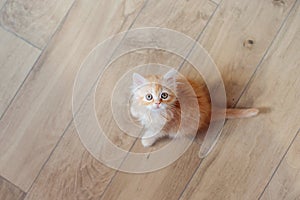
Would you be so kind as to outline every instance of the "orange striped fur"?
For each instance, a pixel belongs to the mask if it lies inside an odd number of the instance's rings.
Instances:
[[[181,120],[181,116],[180,105],[178,99],[178,95],[187,96],[191,96],[185,94],[186,90],[186,85],[189,84],[193,89],[197,97],[200,112],[199,129],[206,129],[211,121],[211,106],[210,101],[209,94],[206,87],[192,80],[188,80],[188,83],[178,76],[176,70],[171,70],[164,75],[165,76],[152,75],[144,77],[135,73],[133,76],[133,82],[131,106],[130,109],[132,116],[136,118],[145,128],[145,132],[141,140],[142,143],[145,147],[153,145],[159,138],[167,136],[170,137],[175,137]],[[219,110],[220,115],[226,113],[226,118],[231,118],[229,119],[251,117],[258,114],[258,110],[253,108],[249,109],[228,109],[225,111]],[[162,128],[160,132],[154,134],[155,130],[160,130],[160,126]],[[188,135],[190,133],[183,133],[184,135]],[[168,98],[161,98],[166,96]],[[212,119],[213,121],[218,119]]]

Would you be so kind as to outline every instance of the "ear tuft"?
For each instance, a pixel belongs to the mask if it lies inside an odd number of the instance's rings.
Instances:
[[[147,81],[144,77],[137,73],[133,73],[133,84],[135,87],[140,86],[146,83],[147,83]]]
[[[164,81],[168,87],[169,87],[173,90],[176,90],[177,82],[176,84],[177,76],[178,72],[174,69],[172,69],[168,71],[163,77]]]

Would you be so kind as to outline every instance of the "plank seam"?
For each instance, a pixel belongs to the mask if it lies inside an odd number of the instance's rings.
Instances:
[[[19,35],[13,31],[9,29],[5,26],[2,24],[0,24],[0,27],[4,29],[6,31],[10,33],[26,43],[35,48],[39,50],[43,50],[41,48],[30,42],[30,41]]]
[[[200,162],[196,168],[193,172],[191,176],[183,189],[180,194],[178,198],[178,200],[182,198],[183,195],[190,183],[194,176],[198,170],[200,168],[201,164],[205,158],[204,158],[200,160]]]
[[[74,4],[76,0],[73,0],[73,2],[70,7],[67,11],[66,13],[63,17],[58,24],[58,25],[52,34],[50,34],[50,36],[44,47],[39,47],[28,40],[12,30],[8,28],[4,25],[0,23],[0,25],[3,29],[19,38],[20,39],[24,41],[30,45],[42,51],[42,50],[46,49],[46,48],[52,39],[53,37],[56,33],[61,27],[69,13]],[[8,2],[8,0],[6,0],[6,1],[0,9],[0,13],[2,12]]]
[[[273,172],[269,180],[265,186],[258,199],[259,200],[260,200],[268,187],[273,179],[275,175],[282,163],[287,154],[288,153],[296,138],[299,136],[300,128],[299,128],[292,140],[287,149],[282,157],[280,161]]]
[[[233,106],[235,108],[242,96],[245,92],[250,86],[250,84],[253,80],[256,73],[258,69],[261,65],[269,51],[275,40],[278,36],[281,30],[282,29],[295,6],[298,0],[296,0],[294,4],[291,8],[287,15],[280,26],[275,35],[273,39],[266,50],[263,56],[257,65],[253,73],[249,79],[249,80],[245,86],[236,102]],[[199,165],[194,172],[191,177],[186,186],[182,192],[178,199],[180,199],[184,193],[184,192],[187,188],[196,172],[200,167],[202,163],[202,162],[205,158],[199,163]],[[227,119],[224,124],[224,127],[227,121]],[[218,5],[219,6],[222,2],[223,0]]]
[[[190,54],[194,48],[201,36],[204,31],[209,23],[211,19],[215,13],[219,5],[214,2],[211,2],[216,5],[216,7],[214,11],[207,22],[204,27],[200,33],[196,38],[195,42],[191,49],[185,57],[181,64],[179,66],[178,71],[180,70],[186,61],[186,59]],[[110,185],[111,185],[113,180],[119,171],[116,171],[115,173],[108,184],[107,185],[100,198],[101,200],[108,189]],[[137,141],[137,139],[136,139],[131,147],[130,146],[129,153],[131,150],[134,146]],[[126,158],[125,156],[125,158],[122,162],[120,166],[122,165]],[[199,161],[202,162],[202,161],[203,160]],[[196,172],[195,170],[194,174]]]
[[[209,0],[209,1],[218,6],[221,2],[217,3],[217,2],[213,0]]]
[[[112,183],[113,180],[117,174],[118,174],[119,170],[115,170],[115,173],[114,174],[107,185],[106,186],[104,190],[99,198],[100,199],[102,199],[104,195]],[[121,165],[119,166],[120,168],[125,161],[129,154],[129,153],[133,148],[137,141],[137,138],[136,138],[132,145],[129,149],[126,156],[125,157],[120,164]]]
[[[253,81],[257,71],[260,67],[264,61],[267,55],[268,55],[271,48],[278,37],[282,29],[285,25],[288,19],[289,18],[292,11],[295,7],[295,4],[296,6],[298,0],[295,0],[294,4],[293,5],[285,18],[281,24],[274,37],[263,55],[263,56],[257,65],[253,73],[249,79],[249,80],[242,91],[233,107],[237,107],[236,106],[244,93],[245,93],[250,86]]]
[[[75,3],[78,0],[73,0],[73,2],[62,19],[59,23],[52,35],[51,35],[49,39],[46,43],[46,45],[42,48],[41,48],[42,50],[47,49],[47,48],[52,40],[53,40],[53,38],[60,29],[61,31],[61,29],[65,22],[72,8],[74,7]]]
[[[61,28],[65,21],[71,9],[74,5],[76,0],[74,0],[72,4],[66,14],[62,21],[60,23],[58,27],[51,37],[48,42],[45,46],[45,48],[41,49],[37,47],[25,39],[19,36],[15,33],[9,30],[7,30],[1,23],[0,25],[4,30],[12,34],[18,38],[19,38],[27,43],[40,51],[40,53],[36,60],[30,69],[22,82],[18,88],[16,92],[6,107],[3,112],[0,116],[0,121],[4,116],[14,100],[21,89],[26,81],[29,75],[33,70],[40,59],[44,52],[47,48],[54,36]],[[5,6],[3,6],[0,11],[1,14],[1,12],[4,7]],[[8,0],[4,3],[6,4]]]
[[[192,47],[191,49],[185,57],[181,64],[179,66],[178,71],[180,70],[186,61],[187,58],[190,54],[196,45],[201,36],[206,29],[207,26],[211,20],[219,6],[219,5],[214,2],[211,3],[215,4],[216,8],[215,9],[208,20],[204,27],[200,32],[200,33],[196,38],[195,42]],[[108,189],[115,177],[119,171],[117,170],[113,176],[110,181],[107,185],[102,194],[100,197],[101,200]],[[129,151],[129,153],[134,146],[137,141],[137,137],[134,142],[130,148]],[[122,161],[120,167],[126,159],[126,156],[125,159]],[[195,173],[197,170],[194,171],[194,172]],[[200,164],[202,161],[201,159]],[[131,24],[134,25],[134,24],[135,23]],[[185,188],[187,186],[186,184]],[[135,19],[134,22],[136,21]],[[211,2],[210,0],[209,1]]]
[[[58,30],[60,30],[60,29],[62,25],[65,21],[65,19],[69,14],[69,13],[75,2],[75,0],[74,1],[70,7],[70,8],[66,14],[64,18],[61,22],[60,24],[54,33],[49,40],[47,44],[44,49],[41,50],[40,54],[27,74],[25,78],[19,87],[17,91],[6,108],[3,113],[0,117],[0,122],[3,117],[12,103],[23,86],[30,74],[33,70],[35,67],[37,63],[40,59],[44,52],[47,48],[50,42]],[[40,170],[37,176],[33,181],[31,185],[28,190],[28,192],[31,188],[36,179],[40,173],[41,170]],[[47,162],[51,155],[52,155],[52,151],[49,156],[45,162]],[[24,199],[27,194],[26,192],[22,190],[25,194]],[[57,145],[60,140],[61,139],[59,139],[56,145]],[[66,126],[69,127],[69,124]],[[54,150],[56,147],[55,145]],[[43,168],[44,164],[42,167]],[[71,121],[72,123],[72,120]]]
[[[0,13],[1,13],[3,8],[4,8],[8,1],[9,0],[6,0],[0,9]]]
[[[25,77],[19,86],[15,93],[11,99],[8,104],[3,111],[3,112],[0,116],[0,122],[8,110],[12,103],[15,99],[17,95],[23,86],[29,75],[40,58],[42,54],[42,51],[38,50],[40,51],[39,55],[36,59],[32,66],[29,70]]]
[[[45,162],[43,164],[41,168],[32,182],[32,183],[27,191],[29,192],[27,193],[29,193],[37,179],[41,173],[45,166],[48,162],[53,154],[57,146],[58,146],[62,139],[65,134],[65,133],[69,128],[71,125],[73,121],[73,117],[70,122],[69,122],[67,126],[64,130],[61,136],[56,143],[49,155]]]
[[[60,143],[65,134],[70,127],[74,120],[74,118],[72,118],[64,130],[62,134],[58,140],[56,144],[50,153],[48,157],[45,162],[44,162],[42,166],[32,183],[28,190],[28,193],[26,195],[29,193],[37,179],[43,170],[44,168],[48,163],[48,162],[53,154],[57,147]],[[133,24],[136,20],[136,19],[144,8],[147,3],[150,0],[146,0],[144,4],[131,24],[127,30],[127,31],[132,28]],[[64,23],[67,17],[68,16],[71,9],[75,3],[75,1],[74,1],[70,9],[69,9],[68,13],[65,17],[65,19],[61,22]],[[53,35],[52,37],[61,29],[62,25],[61,26],[61,27],[57,29],[57,31]],[[83,104],[82,102],[82,104],[78,110],[80,110],[80,109]],[[78,113],[76,112],[74,115],[75,115]],[[50,44],[50,39],[49,42]],[[46,47],[45,49],[47,49]],[[1,121],[1,117],[0,119]]]
[[[19,187],[13,183],[12,182],[1,175],[0,174],[0,179],[2,179],[13,186],[14,187],[21,191],[23,194],[22,196],[25,196],[26,194],[26,192],[24,191]]]
[[[210,0],[212,2],[216,5],[216,7],[214,11],[210,17],[208,21],[201,32],[200,33],[196,39],[195,43],[192,48],[188,53],[188,54],[184,60],[181,64],[179,68],[179,70],[181,70],[183,66],[186,61],[186,59],[191,53],[201,37],[207,28],[211,20],[214,16],[219,7],[219,6],[223,0],[221,0],[220,4],[216,4],[215,2]],[[201,159],[200,162],[196,168],[193,172],[191,176],[185,185],[185,186],[178,197],[178,199],[180,199],[186,190],[195,174],[198,170],[200,168],[201,164],[205,158],[203,159]]]
[[[192,47],[191,49],[185,57],[181,64],[180,65],[178,69],[178,71],[180,71],[185,63],[187,62],[187,59],[190,55],[194,49],[206,29],[207,29],[208,25],[215,14],[219,7],[219,4],[216,4],[216,8],[215,9],[209,18],[207,22],[202,30],[201,32],[200,30],[200,33],[196,38],[195,42]],[[221,0],[220,4],[222,1],[224,0]]]
[[[12,34],[20,39],[24,41],[30,45],[40,50],[41,50],[40,48],[30,42],[24,38],[20,36],[14,32],[8,29],[2,24],[0,22],[0,27],[1,27],[8,32]],[[2,7],[0,8],[0,12],[1,14],[7,4],[8,2],[8,0],[6,0]]]
[[[16,34],[15,33],[8,30],[1,25],[0,26],[1,27],[5,30],[28,43],[39,50],[40,50],[40,53],[36,60],[26,75],[24,79],[18,88],[16,92],[12,98],[9,103],[4,110],[1,116],[0,117],[0,122],[4,116],[14,100],[22,88],[24,84],[35,67],[37,63],[40,59],[44,52],[47,48],[54,36],[61,28],[63,25],[66,19],[69,14],[70,10],[72,9],[74,5],[76,0],[74,0],[72,4],[64,17],[57,28],[52,35],[47,44],[46,44],[44,49],[41,49],[32,44],[24,39],[20,37]],[[28,192],[31,188],[33,184],[39,175],[41,171],[42,170],[40,170],[36,177],[33,181],[31,185],[28,190]],[[43,169],[44,165],[49,159],[53,152],[51,152],[49,156],[43,165],[41,169],[42,169]],[[23,200],[26,196],[27,194],[28,193],[22,190],[20,191],[23,191],[25,194]],[[55,149],[61,138],[60,138],[57,143],[53,150]],[[67,128],[71,125],[69,124],[68,123]],[[9,181],[3,177],[6,180],[11,183],[10,181]],[[2,10],[4,6],[0,9]],[[17,187],[14,183],[13,185],[14,185]],[[5,5],[7,2],[6,0],[6,2]],[[72,119],[71,122],[73,121]]]

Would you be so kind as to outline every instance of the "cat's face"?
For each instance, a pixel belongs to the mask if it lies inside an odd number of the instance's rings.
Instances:
[[[139,105],[143,106],[148,109],[155,112],[160,111],[172,106],[176,101],[176,71],[171,69],[168,73],[163,76],[154,76],[144,77],[140,75],[135,73],[133,76],[133,98],[135,99],[134,103],[138,103]]]

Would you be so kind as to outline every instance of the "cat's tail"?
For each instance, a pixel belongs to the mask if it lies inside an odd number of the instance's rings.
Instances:
[[[224,119],[224,116],[226,119],[230,119],[247,118],[256,116],[259,112],[259,109],[255,108],[228,108],[226,109],[219,109],[215,110],[215,112],[212,121],[216,121],[222,119]]]
[[[259,110],[255,108],[242,109],[236,108],[227,108],[226,111],[226,119],[230,119],[243,118],[247,118],[255,116],[259,113]]]

